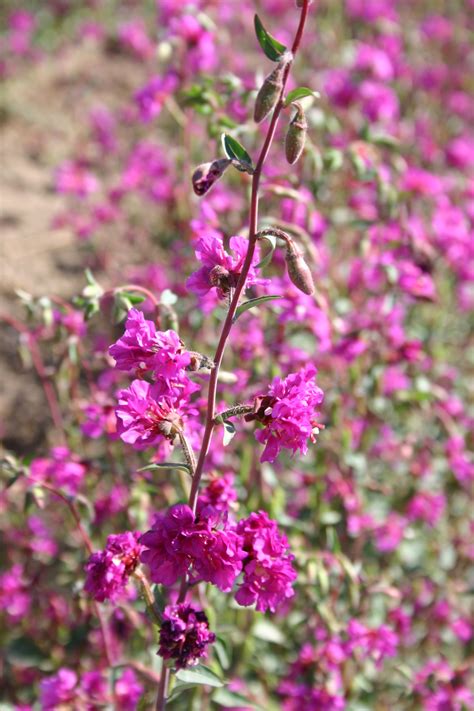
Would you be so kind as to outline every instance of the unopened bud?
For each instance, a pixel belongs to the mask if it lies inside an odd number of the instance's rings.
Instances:
[[[302,254],[296,246],[292,243],[288,245],[285,257],[287,266],[288,275],[293,284],[302,292],[308,295],[312,295],[315,290],[312,274]]]
[[[296,0],[296,7],[298,8],[302,8],[304,5],[304,0]],[[313,0],[308,0],[308,5],[312,4]]]
[[[211,162],[199,165],[194,172],[192,176],[192,181],[194,192],[199,196],[204,195],[223,174],[232,161],[228,159],[217,159]]]
[[[283,87],[283,72],[287,62],[282,60],[272,73],[267,76],[257,95],[254,110],[254,119],[256,123],[259,123],[273,110],[277,103]]]
[[[304,148],[307,130],[307,123],[303,108],[299,103],[295,102],[296,113],[289,125],[285,141],[285,152],[288,163],[292,165],[297,162]]]

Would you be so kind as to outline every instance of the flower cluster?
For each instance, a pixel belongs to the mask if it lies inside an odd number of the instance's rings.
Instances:
[[[160,628],[159,653],[164,659],[173,659],[177,669],[196,665],[201,657],[206,655],[208,645],[214,642],[216,638],[214,633],[210,632],[208,620],[204,612],[196,609],[187,603],[165,607]]]
[[[275,378],[266,395],[256,398],[253,413],[246,415],[245,420],[250,421],[255,420],[263,424],[264,428],[256,433],[257,440],[266,445],[261,457],[262,462],[268,461],[273,463],[282,448],[288,448],[294,453],[299,450],[304,455],[307,451],[307,440],[315,441],[321,425],[315,419],[317,415],[315,408],[323,402],[323,392],[315,383],[316,370],[314,366],[307,366],[297,373],[290,375],[283,380],[279,377]]]
[[[141,534],[137,531],[108,536],[105,549],[92,553],[85,567],[86,575],[85,590],[97,601],[113,600],[122,594],[130,576],[138,566],[141,549],[139,539]]]

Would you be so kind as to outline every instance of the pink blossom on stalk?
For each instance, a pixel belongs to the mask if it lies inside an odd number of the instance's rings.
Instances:
[[[410,500],[407,510],[407,515],[410,520],[420,520],[425,522],[431,526],[435,526],[443,515],[446,505],[446,497],[441,493],[419,492]]]
[[[316,367],[309,365],[283,380],[277,376],[273,381],[267,395],[256,398],[254,413],[245,416],[246,421],[259,421],[264,425],[264,429],[257,431],[255,436],[258,441],[266,445],[260,460],[273,462],[282,448],[288,448],[294,453],[299,450],[303,455],[308,451],[307,440],[316,441],[316,435],[321,426],[314,420],[317,415],[315,408],[322,403],[324,395],[322,390],[315,384]]]
[[[190,357],[183,347],[183,343],[176,332],[172,330],[164,332],[157,331],[154,322],[144,319],[144,314],[139,310],[132,308],[128,313],[124,334],[117,342],[110,346],[109,353],[115,360],[115,364],[118,369],[139,376],[148,371],[153,371],[156,377],[162,378],[169,386],[171,381],[181,375],[183,370],[190,362]]]
[[[235,476],[229,472],[224,474],[212,476],[207,484],[201,491],[198,499],[198,503],[197,507],[198,513],[207,506],[212,506],[215,510],[226,514],[230,508],[235,508],[235,503],[238,497],[234,485]]]
[[[116,682],[114,689],[119,711],[135,711],[139,700],[144,690],[143,685],[139,682],[133,669],[126,668]]]
[[[159,654],[165,659],[173,659],[176,669],[180,669],[198,664],[200,658],[206,656],[208,644],[215,642],[216,635],[210,631],[207,617],[202,610],[194,609],[191,605],[183,603],[165,608],[160,629],[160,641]]]
[[[145,123],[149,122],[160,114],[163,106],[166,100],[176,89],[178,85],[178,77],[173,73],[169,73],[163,76],[153,76],[146,85],[135,94],[135,99],[141,120]]]
[[[92,193],[97,191],[99,186],[97,178],[87,168],[81,161],[66,161],[57,169],[56,174],[55,184],[57,192],[74,195],[81,198],[87,197]]]
[[[86,467],[78,459],[76,455],[71,453],[67,447],[56,447],[51,450],[51,454],[50,458],[40,458],[32,460],[30,467],[31,480],[47,483],[64,490],[71,495],[76,495],[86,474]]]
[[[232,530],[226,527],[224,523],[220,529],[221,515],[211,507],[206,507],[196,519],[188,506],[179,504],[172,507],[164,514],[158,514],[151,529],[142,536],[141,543],[146,547],[141,556],[141,561],[149,566],[151,579],[158,584],[171,585],[191,568],[191,573],[194,578],[213,583],[224,592],[229,591],[242,568],[242,560],[245,554],[242,550],[240,537]]]
[[[179,430],[183,429],[185,417],[186,394],[193,391],[185,382],[181,384],[182,390],[178,396],[161,382],[152,384],[141,380],[133,380],[129,388],[121,390],[118,394],[118,404],[116,409],[117,431],[121,439],[135,448],[141,450],[157,445],[164,439],[173,442]],[[188,408],[187,412],[194,412]]]
[[[197,243],[195,252],[197,258],[203,265],[199,270],[191,275],[187,281],[187,287],[196,294],[202,296],[215,287],[219,297],[224,298],[237,283],[243,266],[248,246],[248,241],[245,237],[235,236],[230,238],[229,244],[232,256],[225,250],[222,240],[217,233],[213,232],[200,238]],[[265,284],[266,280],[259,278],[256,266],[259,262],[259,252],[257,248],[248,274],[246,288],[258,284]]]
[[[130,576],[134,571],[139,562],[139,558],[142,548],[138,540],[142,534],[138,532],[126,532],[126,533],[109,536],[104,550],[93,553],[90,557],[85,568],[87,575],[84,588],[95,600],[102,602],[108,599],[115,599],[124,589]]]
[[[347,647],[351,654],[356,649],[366,657],[371,657],[374,661],[377,668],[381,668],[383,662],[386,657],[392,657],[396,655],[399,642],[397,634],[387,625],[381,625],[380,627],[370,628],[354,618],[349,621],[347,629],[348,640]]]
[[[294,595],[292,585],[298,575],[292,566],[293,556],[288,551],[288,542],[285,536],[278,531],[277,523],[269,518],[266,512],[260,511],[238,522],[236,530],[243,540],[243,546],[247,556],[243,562],[244,579],[236,594],[236,600],[240,605],[248,606],[256,603],[256,610],[263,612],[269,610],[274,613],[277,606]]]
[[[145,60],[151,58],[154,53],[154,45],[147,33],[144,21],[140,19],[134,19],[120,25],[118,32],[118,37],[123,46],[140,59]]]
[[[43,711],[53,711],[59,708],[68,706],[72,709],[77,693],[77,685],[78,679],[77,675],[73,670],[65,668],[61,668],[56,674],[42,680],[40,684],[40,697],[41,707]]]
[[[24,567],[20,564],[16,563],[10,569],[5,571],[0,577],[0,610],[3,610],[13,623],[18,623],[27,614],[31,606],[32,598],[30,591],[30,585],[27,581],[24,574]]]

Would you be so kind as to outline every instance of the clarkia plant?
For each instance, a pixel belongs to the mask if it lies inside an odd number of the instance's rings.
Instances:
[[[468,710],[474,707],[472,691],[472,533],[470,501],[474,476],[468,318],[473,308],[473,165],[470,17],[466,2],[440,9],[429,0],[412,3],[389,0],[156,0],[48,0],[37,13],[30,1],[5,0],[10,11],[0,27],[0,73],[6,80],[6,110],[0,114],[13,146],[32,121],[33,137],[25,150],[36,166],[51,166],[50,180],[60,206],[51,225],[75,236],[80,275],[71,276],[70,298],[43,294],[44,285],[33,284],[18,292],[25,315],[0,314],[7,346],[18,333],[18,359],[9,350],[8,367],[34,372],[19,408],[16,400],[1,427],[7,447],[2,461],[0,611],[4,687],[0,701],[12,710],[252,709],[270,711]],[[57,133],[41,134],[46,122],[35,123],[47,78],[62,100]],[[75,145],[60,144],[62,120]],[[81,77],[87,77],[87,89],[77,101]]]

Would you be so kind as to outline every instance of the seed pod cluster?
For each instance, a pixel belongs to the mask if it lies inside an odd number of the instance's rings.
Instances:
[[[267,76],[257,95],[254,110],[254,119],[256,123],[259,123],[273,110],[277,103],[283,87],[283,75],[286,62],[281,61],[277,66],[273,72]]]
[[[296,113],[289,125],[285,140],[285,153],[287,161],[291,165],[297,162],[301,155],[304,148],[308,126],[303,108],[300,103],[295,102]]]
[[[285,258],[287,266],[288,275],[293,284],[302,292],[307,295],[313,295],[315,288],[313,278],[310,270],[301,251],[296,246],[293,241],[287,243],[287,246]]]
[[[211,162],[199,165],[195,170],[192,176],[192,183],[194,191],[198,196],[204,195],[223,174],[232,161],[228,159],[217,159]]]

